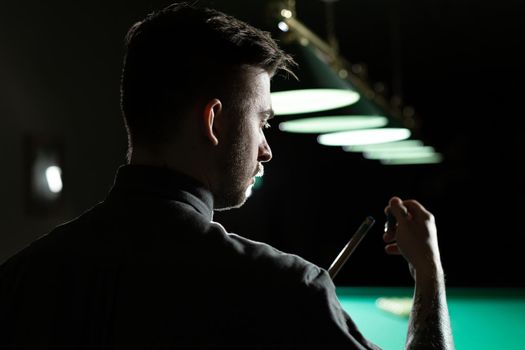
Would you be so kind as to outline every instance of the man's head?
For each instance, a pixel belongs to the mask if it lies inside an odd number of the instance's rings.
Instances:
[[[133,25],[126,38],[126,52],[122,74],[121,95],[121,104],[128,135],[130,156],[137,150],[144,150],[151,154],[161,154],[165,163],[188,173],[207,185],[214,195],[216,208],[238,206],[244,202],[244,193],[261,163],[272,157],[261,127],[259,134],[255,134],[254,121],[257,117],[257,126],[263,127],[271,113],[269,81],[277,70],[289,71],[292,59],[281,50],[268,34],[234,18],[211,9],[198,9],[186,4],[174,4]],[[191,162],[186,158],[189,153],[192,157]]]

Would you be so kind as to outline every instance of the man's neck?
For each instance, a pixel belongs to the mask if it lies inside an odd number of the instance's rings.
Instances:
[[[129,160],[129,165],[140,165],[166,168],[192,178],[200,183],[205,187],[209,189],[210,188],[206,174],[206,172],[198,168],[199,166],[195,160],[198,156],[189,151],[185,153],[177,152],[169,152],[169,157],[165,152],[159,151],[155,151],[139,148],[135,148],[131,153]]]

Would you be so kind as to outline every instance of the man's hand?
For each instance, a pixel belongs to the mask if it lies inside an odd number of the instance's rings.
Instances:
[[[406,259],[410,266],[413,277],[416,278],[415,273],[419,273],[420,277],[432,277],[433,275],[442,273],[440,257],[437,236],[437,230],[435,225],[434,216],[428,211],[418,202],[414,200],[407,200],[403,201],[397,197],[393,197],[385,209],[385,213],[393,215],[397,224],[393,226],[389,225],[386,229],[383,238],[386,244],[385,250],[388,254],[397,255],[401,254]]]
[[[414,200],[402,200],[397,197],[392,197],[385,209],[385,214],[394,216],[395,220],[387,224],[383,238],[386,244],[385,250],[388,254],[397,255],[402,255],[407,261],[415,281],[415,286],[413,306],[410,317],[406,345],[406,349],[453,349],[454,347],[446,299],[445,285],[437,238],[437,231],[433,215],[418,202]]]

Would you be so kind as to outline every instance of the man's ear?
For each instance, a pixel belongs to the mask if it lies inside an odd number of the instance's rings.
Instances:
[[[218,125],[221,123],[220,118],[222,111],[222,104],[220,100],[214,98],[207,103],[203,111],[203,118],[205,131],[207,139],[215,146],[219,144]]]

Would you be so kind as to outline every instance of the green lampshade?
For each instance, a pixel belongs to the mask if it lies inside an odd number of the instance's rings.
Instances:
[[[360,97],[347,81],[342,80],[318,50],[308,44],[304,45],[295,40],[294,42],[283,46],[284,50],[293,56],[298,64],[298,68],[296,72],[299,80],[290,77],[287,79],[279,76],[275,77],[272,83],[272,91],[271,96],[273,109],[276,115],[289,115],[315,112],[334,109],[350,105],[357,102]]]
[[[355,103],[359,98],[359,94],[351,90],[333,89],[319,89],[303,89],[275,92],[271,93],[272,104],[275,114],[280,115],[285,115],[309,113],[334,109],[349,105]]]
[[[319,135],[317,140],[320,144],[330,146],[342,146],[361,145],[381,143],[403,140],[409,138],[411,134],[410,130],[403,128],[376,128],[372,129],[356,130],[338,132]]]
[[[385,165],[401,165],[424,164],[434,164],[441,163],[444,157],[439,153],[431,153],[433,154],[419,155],[415,155],[404,157],[390,158],[380,159],[380,162]]]
[[[279,124],[279,129],[282,131],[297,133],[327,133],[340,131],[373,128],[378,128],[387,125],[388,121],[386,117],[377,115],[364,116],[344,115],[324,116],[320,117],[304,118],[286,121]]]
[[[382,149],[372,150],[370,149],[363,152],[363,156],[368,159],[377,159],[375,160],[384,159],[396,159],[413,158],[417,158],[430,155],[435,154],[434,148],[430,146],[419,146],[417,147],[413,147],[393,149]]]
[[[433,147],[424,145],[422,141],[412,139],[410,140],[406,140],[391,142],[372,144],[345,146],[342,148],[348,152],[363,152],[363,158],[370,159],[379,160],[382,164],[389,165],[429,164],[434,164],[442,162],[443,156],[435,151]]]
[[[343,149],[348,152],[358,152],[377,151],[400,150],[408,150],[423,146],[423,142],[419,140],[410,139],[412,140],[406,140],[391,142],[382,143],[376,144],[356,145],[348,146],[344,146]]]
[[[297,116],[287,116],[284,121],[279,124],[279,129],[286,132],[305,133],[326,133],[350,130],[373,128],[378,128],[386,126],[389,122],[388,118],[385,115],[374,103],[365,97],[362,97],[354,104],[334,110]]]

